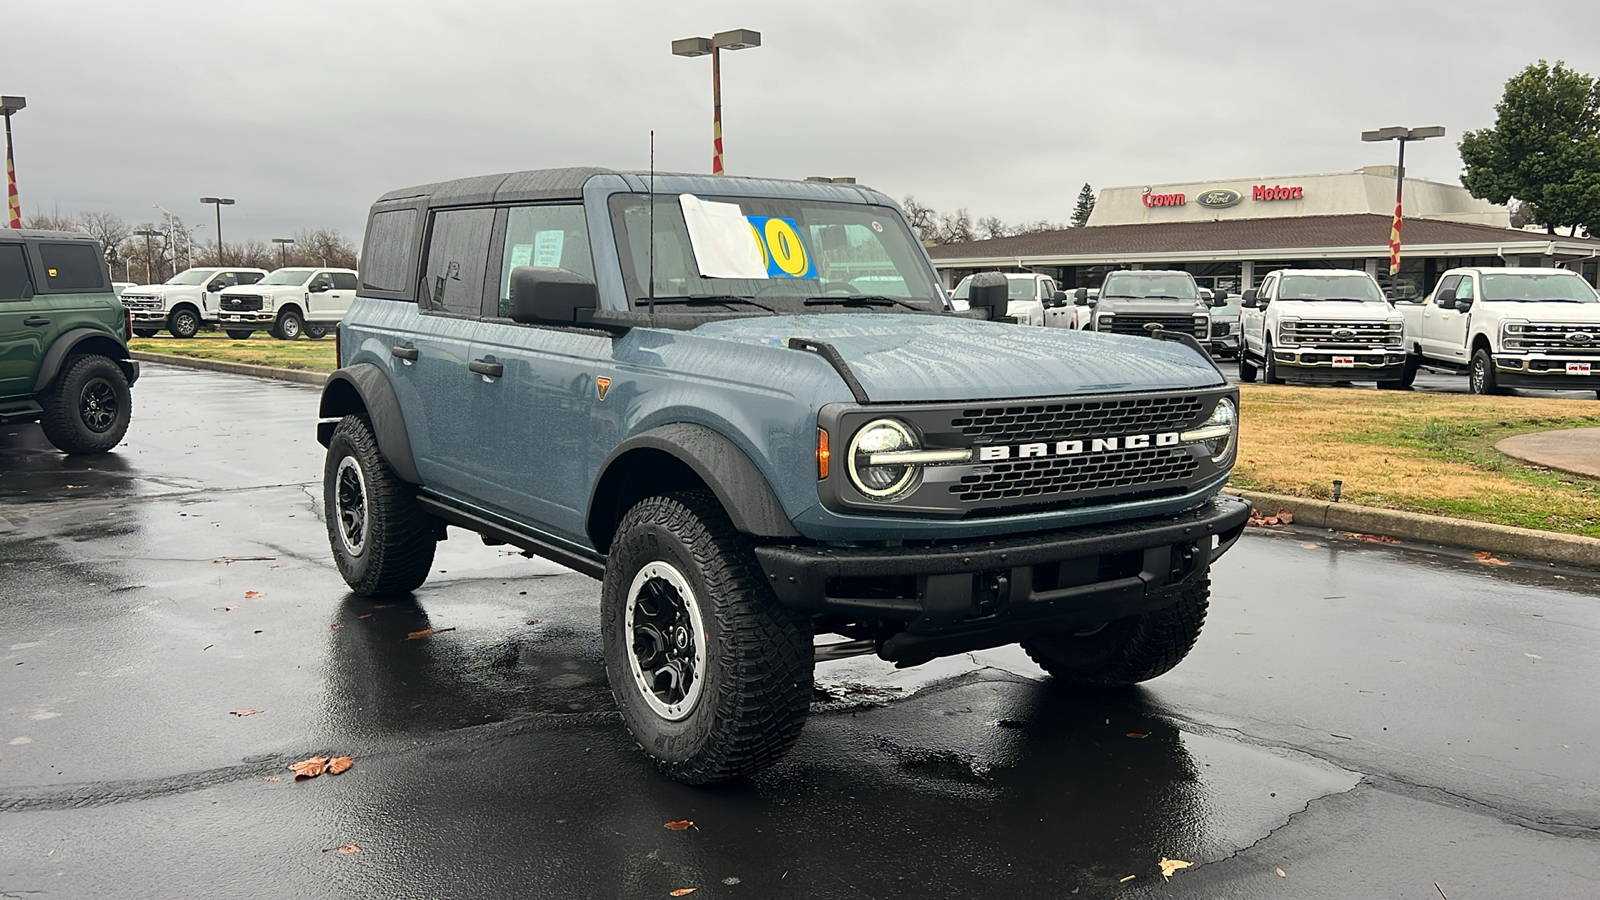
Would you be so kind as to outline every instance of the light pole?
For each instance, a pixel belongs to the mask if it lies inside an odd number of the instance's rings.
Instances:
[[[218,266],[226,265],[220,214],[220,208],[224,205],[233,205],[236,201],[230,198],[210,197],[202,197],[199,202],[216,205],[216,219],[218,238]]]
[[[147,246],[146,263],[146,284],[153,284],[150,264],[153,253],[151,242],[152,237],[161,235],[162,232],[152,229],[141,229],[133,232],[135,236],[141,236],[145,237]]]
[[[1399,149],[1396,182],[1396,203],[1390,238],[1390,276],[1399,274],[1401,250],[1402,208],[1405,146],[1408,141],[1417,141],[1444,136],[1446,129],[1440,125],[1420,128],[1390,127],[1362,133],[1361,138],[1364,142],[1398,141]]]
[[[286,267],[286,254],[287,246],[295,243],[295,240],[291,238],[272,238],[271,242],[280,245],[280,268]]]
[[[164,215],[164,222],[167,238],[173,257],[174,273],[178,272],[177,263],[177,246],[173,232],[176,217],[170,211],[158,204],[152,204],[152,207],[162,211]]]
[[[716,33],[711,38],[691,37],[672,41],[672,54],[685,57],[696,57],[709,54],[712,60],[713,106],[713,152],[712,175],[724,175],[720,87],[720,50],[735,50],[761,46],[760,33],[746,28]]]
[[[0,96],[0,112],[4,118],[6,145],[6,157],[8,212],[8,223],[10,228],[18,229],[22,227],[19,198],[15,178],[11,116],[26,107],[26,99],[20,96]]]

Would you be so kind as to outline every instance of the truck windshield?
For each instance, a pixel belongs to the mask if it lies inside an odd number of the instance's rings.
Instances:
[[[216,270],[207,268],[203,269],[197,268],[186,270],[175,275],[164,283],[171,285],[194,285],[201,284]]]
[[[790,198],[655,196],[651,253],[652,215],[644,194],[618,194],[611,197],[610,208],[627,291],[634,308],[643,309],[653,300],[657,313],[687,306],[723,307],[741,312],[790,314],[852,308],[942,311],[943,298],[922,250],[896,210],[885,207]]]
[[[1198,289],[1191,275],[1184,273],[1160,272],[1117,272],[1107,276],[1101,290],[1101,298],[1157,299],[1198,300]]]
[[[257,283],[261,285],[299,285],[305,283],[315,270],[307,268],[285,268],[274,271]]]
[[[1008,300],[1035,300],[1035,281],[1031,278],[1008,278]]]
[[[1283,276],[1278,293],[1279,300],[1308,301],[1386,302],[1384,296],[1373,280],[1364,274],[1342,274],[1287,274]]]
[[[1552,302],[1600,303],[1595,291],[1579,276],[1572,273],[1529,273],[1525,274],[1486,274],[1481,276],[1483,299],[1487,301]]]

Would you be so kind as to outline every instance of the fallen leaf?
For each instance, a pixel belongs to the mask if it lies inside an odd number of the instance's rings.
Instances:
[[[1317,549],[1321,547],[1321,545],[1317,543],[1311,542],[1303,542],[1299,545],[1303,548],[1308,549]]]
[[[1276,874],[1280,877],[1287,877],[1286,874],[1282,868],[1276,868]]]
[[[1368,542],[1379,543],[1401,543],[1398,539],[1389,536],[1381,535],[1375,535],[1360,533],[1343,531],[1339,531],[1338,534],[1355,539]]]
[[[1283,525],[1292,524],[1294,520],[1294,516],[1291,510],[1284,507],[1279,507],[1277,517]]]
[[[230,711],[230,714],[240,717],[245,717],[263,712],[263,710],[258,708],[249,708]]]
[[[358,616],[358,619],[363,619],[370,618],[374,613],[363,614]]]
[[[664,823],[664,827],[670,830],[681,831],[687,830],[694,827],[695,823],[691,820],[678,820]]]
[[[341,624],[333,624],[330,626],[331,630],[339,630],[345,627]]]
[[[1135,879],[1137,875],[1130,875],[1119,879],[1119,883],[1125,883]]]
[[[277,557],[265,556],[233,557],[224,556],[213,560],[213,564],[229,564],[240,561],[273,561]]]
[[[408,633],[407,640],[415,640],[425,638],[438,633],[454,631],[456,627],[447,627],[445,628],[432,628]]]
[[[679,897],[694,893],[698,889],[693,887],[681,888],[669,892],[669,895],[675,897]]]
[[[1149,733],[1127,732],[1126,737],[1134,739],[1142,739],[1147,737]]]
[[[262,592],[251,590],[247,590],[244,595],[247,599],[259,598],[258,597],[262,596]]]
[[[1192,863],[1180,860],[1170,859],[1163,857],[1158,864],[1165,880],[1170,880],[1171,875],[1177,870],[1190,867]]]
[[[1531,659],[1536,660],[1540,660],[1544,658],[1539,655],[1530,653],[1525,653],[1525,656]]]
[[[1489,551],[1476,551],[1471,554],[1474,559],[1489,564],[1503,566],[1508,566],[1509,563],[1496,557]]]
[[[331,758],[328,760],[327,769],[328,774],[335,775],[341,774],[349,769],[353,766],[354,762],[353,758],[345,756]]]
[[[337,852],[341,854],[351,854],[360,852],[361,848],[357,844],[353,844],[344,845],[337,848]]]
[[[327,769],[328,759],[320,756],[315,756],[290,765],[286,767],[295,773],[296,780],[310,779],[322,775]]]
[[[269,776],[265,776],[263,780],[267,782],[281,782],[281,777],[274,775]]]

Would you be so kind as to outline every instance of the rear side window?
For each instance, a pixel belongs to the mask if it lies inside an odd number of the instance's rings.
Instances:
[[[0,243],[0,302],[29,299],[34,295],[35,291],[25,258],[23,245]]]
[[[61,292],[74,291],[96,291],[106,289],[108,284],[106,264],[95,246],[87,243],[58,243],[42,242],[38,247],[45,271],[45,283],[51,291]]]
[[[239,285],[248,285],[258,283],[265,275],[259,272],[242,272],[237,274],[237,281]]]
[[[495,210],[486,209],[442,210],[434,214],[422,284],[426,309],[474,317],[482,314],[488,251],[494,224]]]
[[[332,273],[333,287],[338,290],[357,290],[357,279],[355,275],[348,273]]]
[[[416,236],[417,210],[408,208],[374,213],[368,226],[361,262],[362,285],[364,290],[392,294],[408,294],[410,287],[408,283],[413,263],[413,249]]]

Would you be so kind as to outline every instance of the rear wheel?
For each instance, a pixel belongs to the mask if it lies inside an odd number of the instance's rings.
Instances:
[[[293,310],[286,310],[279,315],[271,330],[272,336],[280,340],[294,340],[300,337],[304,330],[304,324],[300,314]]]
[[[1209,575],[1206,571],[1182,589],[1178,602],[1165,608],[1119,619],[1073,633],[1039,636],[1020,642],[1030,657],[1060,683],[1092,687],[1121,687],[1153,679],[1174,668],[1193,647],[1203,626],[1209,603]]]
[[[168,330],[173,337],[184,339],[193,338],[199,330],[201,323],[199,315],[190,307],[181,307],[169,314],[168,323]]]
[[[304,324],[304,333],[307,338],[314,340],[321,339],[327,335],[328,331],[328,326],[323,323],[316,323],[308,322]]]
[[[341,576],[355,592],[366,597],[413,591],[425,581],[436,551],[439,522],[420,508],[415,487],[401,480],[382,458],[370,425],[363,416],[344,416],[330,439],[324,470],[324,512],[332,551]]]
[[[233,329],[225,329],[227,336],[234,340],[249,340],[253,334],[253,330]]]
[[[1238,361],[1239,381],[1247,383],[1254,383],[1257,377],[1257,367],[1241,348],[1238,357]]]
[[[693,784],[715,782],[758,771],[778,761],[797,741],[809,709],[814,656],[809,622],[781,605],[757,567],[749,540],[737,531],[710,493],[696,491],[646,498],[624,515],[607,561],[602,590],[602,640],[610,688],[629,729],[641,747],[670,778]]]
[[[131,393],[125,374],[115,362],[105,356],[85,355],[69,359],[41,399],[44,412],[40,420],[41,428],[50,443],[67,454],[86,454],[106,452],[116,446],[126,433],[131,417]]]

